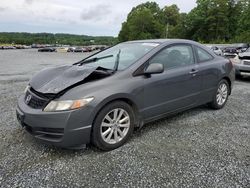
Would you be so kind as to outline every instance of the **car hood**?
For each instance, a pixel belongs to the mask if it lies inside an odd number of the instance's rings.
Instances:
[[[250,57],[250,52],[243,52],[245,53],[241,53],[240,52],[239,57],[243,58],[241,57]]]
[[[97,70],[103,69],[99,67],[93,67],[85,65],[84,66],[72,65],[67,65],[65,66],[61,66],[59,67],[46,69],[40,72],[33,77],[30,81],[30,86],[36,91],[40,93],[49,94],[56,94],[74,85],[83,81],[91,75]]]

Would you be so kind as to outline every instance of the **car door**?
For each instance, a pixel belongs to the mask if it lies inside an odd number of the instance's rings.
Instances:
[[[197,61],[199,65],[199,72],[202,77],[203,77],[203,81],[201,90],[202,90],[200,98],[200,102],[201,104],[204,103],[209,102],[213,100],[214,93],[216,92],[218,83],[219,81],[219,68],[220,64],[209,52],[202,48],[197,46],[194,46],[194,49],[197,57]]]
[[[199,73],[199,68],[196,63],[194,54],[192,46],[187,44],[178,44],[166,47],[148,61],[148,64],[156,63],[160,63],[164,65],[165,71],[161,74],[156,74],[149,77],[145,77],[144,84],[144,104],[143,115],[145,120],[152,118],[165,114],[176,111],[193,106],[195,106],[199,96],[202,82],[202,78]]]

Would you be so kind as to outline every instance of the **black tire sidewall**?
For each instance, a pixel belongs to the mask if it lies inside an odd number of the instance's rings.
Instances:
[[[129,138],[133,132],[134,128],[135,119],[134,114],[132,107],[128,104],[122,101],[116,101],[109,104],[102,109],[101,109],[96,118],[93,125],[92,134],[91,139],[92,137],[92,143],[97,147],[102,150],[107,151],[115,149],[121,146],[128,141]],[[128,132],[124,139],[119,142],[115,144],[109,144],[107,143],[102,139],[100,131],[102,122],[104,117],[111,111],[116,108],[120,108],[126,110],[130,118],[130,127]]]

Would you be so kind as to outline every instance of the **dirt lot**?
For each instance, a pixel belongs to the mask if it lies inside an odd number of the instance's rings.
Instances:
[[[21,50],[19,51],[0,51],[0,150],[0,187],[121,187],[250,187],[250,78],[236,81],[233,92],[225,108],[219,111],[214,111],[204,106],[146,125],[142,130],[135,132],[130,142],[118,149],[110,152],[101,152],[89,146],[86,150],[74,151],[64,150],[39,143],[22,130],[16,121],[15,112],[17,97],[21,95],[32,74],[45,67],[74,62],[83,58],[83,54],[76,54],[44,53],[40,54],[33,50]]]

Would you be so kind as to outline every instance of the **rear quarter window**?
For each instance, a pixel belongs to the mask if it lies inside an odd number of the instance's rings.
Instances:
[[[197,47],[195,47],[197,55],[198,61],[200,62],[204,62],[212,60],[214,57],[209,53],[205,50],[201,48]]]

